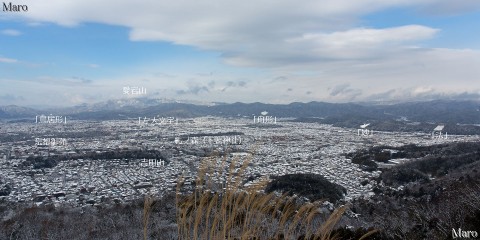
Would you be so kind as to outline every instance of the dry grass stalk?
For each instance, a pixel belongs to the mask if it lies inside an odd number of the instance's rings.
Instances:
[[[147,195],[146,197],[145,195],[143,214],[143,230],[144,240],[147,240],[148,238],[148,224],[151,211],[153,202],[154,201],[152,197]]]
[[[294,197],[288,197],[286,193],[278,197],[273,193],[267,194],[262,191],[268,183],[267,179],[263,179],[257,184],[247,187],[241,186],[245,171],[251,159],[246,159],[237,169],[237,159],[233,159],[228,166],[228,171],[224,170],[227,163],[227,154],[223,155],[220,164],[218,164],[218,153],[204,159],[200,165],[196,180],[196,187],[190,195],[180,195],[180,186],[184,179],[179,179],[177,189],[177,215],[178,233],[180,239],[248,239],[267,239],[282,235],[287,239],[296,238],[303,231],[305,237],[311,239],[331,239],[330,233],[345,211],[345,207],[336,210],[322,226],[316,227],[317,231],[315,232],[312,225],[313,221],[318,215],[318,203],[310,203],[302,206],[298,206]],[[214,178],[221,176],[221,188],[217,190],[219,182],[214,182]],[[265,232],[269,229],[274,231],[269,235]]]

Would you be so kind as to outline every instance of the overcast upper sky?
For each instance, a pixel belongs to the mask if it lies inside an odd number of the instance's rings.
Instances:
[[[210,0],[12,0],[12,4],[28,5],[28,12],[0,12],[0,105],[45,106],[64,106],[142,96],[157,98],[220,102],[255,102],[280,103],[319,101],[339,102],[362,101],[405,101],[443,98],[480,99],[480,1],[476,0],[259,0],[252,1]],[[146,95],[123,94],[123,87],[144,87]]]

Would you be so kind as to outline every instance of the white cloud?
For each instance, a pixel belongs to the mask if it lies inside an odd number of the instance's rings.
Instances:
[[[299,52],[305,56],[310,55],[309,58],[312,61],[327,61],[343,59],[358,59],[356,60],[369,59],[381,55],[392,54],[396,51],[404,51],[409,43],[433,37],[439,30],[424,26],[414,25],[405,26],[381,29],[361,28],[357,28],[344,31],[329,33],[325,33],[305,34],[301,37],[287,40],[289,49],[296,48],[295,52]]]
[[[391,45],[411,41],[426,39],[432,37],[438,30],[423,26],[415,25],[408,25],[406,26],[396,27],[392,28],[380,29],[356,28],[340,32],[335,32],[327,34],[323,33],[313,34],[306,34],[299,38],[290,40],[291,42],[312,41],[321,45],[321,47],[340,48],[357,48],[360,46],[373,46],[386,44]]]
[[[16,63],[19,61],[16,59],[8,58],[0,57],[0,63]]]
[[[292,0],[276,1],[271,0],[245,1],[232,0],[172,1],[160,0],[118,1],[108,0],[100,1],[88,0],[78,1],[50,0],[48,5],[38,1],[23,1],[29,5],[29,13],[22,16],[30,22],[51,22],[66,26],[74,26],[86,22],[94,22],[127,27],[130,31],[129,38],[133,41],[166,41],[221,53],[224,63],[239,66],[267,67],[272,76],[248,76],[255,83],[230,91],[219,83],[217,88],[210,88],[206,85],[212,77],[189,76],[178,74],[181,84],[162,77],[148,76],[127,76],[133,79],[152,79],[152,83],[160,83],[172,92],[195,93],[203,99],[207,91],[210,100],[221,99],[248,101],[252,98],[247,93],[258,92],[255,101],[288,102],[294,99],[301,101],[333,99],[337,101],[362,100],[376,94],[408,96],[399,90],[392,93],[390,89],[405,89],[412,96],[421,89],[435,91],[465,91],[465,88],[480,89],[477,77],[480,73],[480,52],[471,50],[437,49],[421,47],[422,41],[434,38],[440,29],[419,25],[392,26],[383,28],[375,28],[359,25],[361,16],[393,7],[406,7],[435,14],[451,14],[480,9],[480,0],[366,0],[362,1],[342,0],[304,0],[300,2]],[[288,81],[277,81],[271,85],[271,79],[283,75]],[[239,76],[221,76],[226,81],[237,81]],[[294,74],[305,70],[318,72],[311,75]],[[340,86],[333,96],[326,88]],[[0,58],[0,62],[16,62],[16,59]],[[187,85],[191,78],[196,78],[197,85]],[[109,82],[124,83],[126,79],[117,79]],[[98,66],[90,63],[89,68]],[[287,95],[278,95],[279,91]]]
[[[99,1],[90,0],[76,1],[52,0],[48,5],[37,2],[28,2],[32,10],[26,16],[31,21],[42,21],[53,22],[71,27],[83,22],[97,22],[128,27],[130,31],[130,39],[134,41],[165,41],[220,52],[226,63],[239,66],[260,66],[279,67],[292,64],[301,64],[334,58],[364,58],[377,57],[381,47],[400,48],[406,43],[414,45],[416,41],[432,37],[438,30],[424,26],[416,25],[400,26],[382,29],[362,28],[354,28],[360,16],[391,7],[399,7],[436,8],[448,4],[447,0],[366,0],[362,1],[340,0],[305,0],[301,2],[290,0],[281,1],[263,0],[248,2],[234,0],[170,1],[163,0],[155,1],[146,0],[140,1],[115,1],[111,0]],[[462,0],[460,6],[471,6],[472,1]]]
[[[22,33],[20,31],[12,29],[7,29],[0,31],[1,34],[9,36],[20,36]]]
[[[424,12],[435,15],[454,15],[463,13],[467,12],[471,12],[480,10],[480,1],[476,0],[457,0],[453,1],[449,0],[432,0],[428,1],[424,1],[425,3],[419,9]]]
[[[93,68],[99,68],[100,66],[101,65],[90,63],[92,64],[87,64],[88,67]]]

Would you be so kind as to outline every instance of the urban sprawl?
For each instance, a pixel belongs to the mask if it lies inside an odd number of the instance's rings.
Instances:
[[[442,142],[479,141],[478,136],[466,136],[450,135],[444,138],[433,138],[429,133],[375,132],[375,126],[362,125],[357,129],[340,128],[322,124],[293,122],[288,119],[267,116],[230,118],[208,117],[185,119],[169,117],[140,117],[136,119],[112,121],[95,121],[67,120],[67,117],[49,117],[41,116],[28,123],[24,122],[10,122],[2,125],[0,131],[2,137],[10,136],[13,140],[0,142],[0,188],[7,184],[12,187],[9,195],[0,197],[3,201],[32,203],[37,205],[48,204],[80,206],[87,204],[99,204],[110,201],[123,202],[139,198],[147,194],[162,194],[175,188],[179,177],[183,176],[186,185],[194,181],[200,165],[205,156],[196,155],[199,149],[208,149],[223,153],[229,161],[236,159],[239,164],[248,159],[250,161],[244,177],[282,175],[292,173],[313,173],[322,175],[332,182],[339,184],[347,189],[346,200],[373,195],[374,177],[379,175],[380,171],[366,172],[347,158],[344,154],[361,149],[379,145],[400,146],[407,144],[430,145]],[[52,168],[37,168],[23,163],[30,157],[67,156],[91,152],[97,153],[120,150],[156,150],[160,152],[169,152],[167,159],[144,158],[140,159],[94,159],[82,158],[60,161]],[[222,157],[217,160],[220,166]],[[247,181],[246,185],[255,183]],[[366,180],[368,184],[360,184]]]

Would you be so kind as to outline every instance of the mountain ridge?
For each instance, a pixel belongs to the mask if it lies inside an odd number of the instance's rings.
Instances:
[[[305,103],[297,102],[286,104],[274,104],[257,102],[253,103],[214,103],[201,105],[178,101],[161,99],[137,98],[138,99],[114,100],[92,104],[83,104],[72,107],[43,110],[12,105],[6,106],[0,106],[0,119],[7,120],[27,118],[32,119],[41,114],[48,115],[50,114],[68,116],[73,119],[84,120],[110,120],[158,116],[181,117],[196,117],[207,116],[230,117],[252,117],[266,111],[269,115],[281,118],[315,118],[348,119],[360,119],[364,121],[381,121],[390,120],[410,122],[421,122],[467,124],[480,124],[480,102],[469,100],[438,100],[423,102],[409,102],[390,105],[370,105],[363,103],[334,103],[313,101]]]

